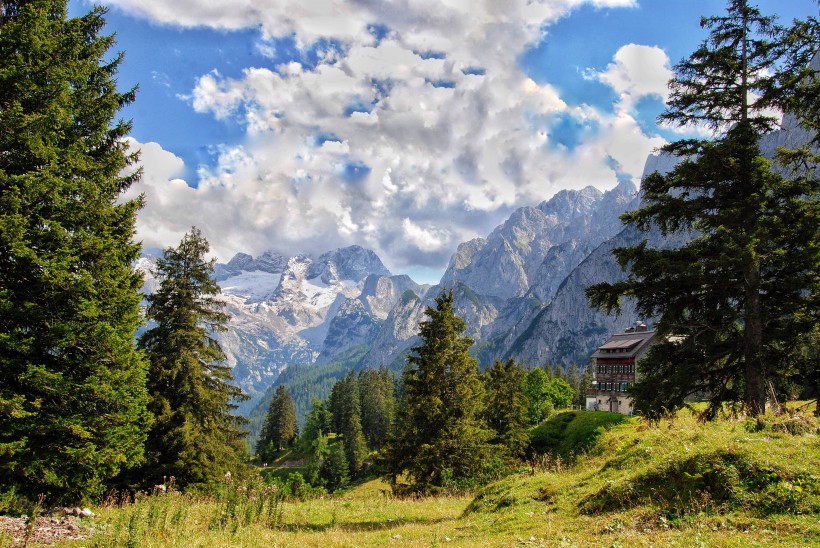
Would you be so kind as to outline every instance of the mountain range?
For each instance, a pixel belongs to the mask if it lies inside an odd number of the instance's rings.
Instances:
[[[352,367],[376,367],[383,365],[399,372],[407,352],[416,343],[419,324],[424,318],[424,311],[444,289],[453,289],[458,313],[466,320],[469,335],[476,341],[475,352],[482,366],[511,355],[535,366],[550,362],[586,364],[584,354],[562,344],[534,345],[521,337],[528,332],[546,342],[556,334],[533,332],[533,326],[557,299],[566,299],[565,282],[600,245],[616,236],[622,228],[617,216],[635,204],[636,187],[629,181],[605,193],[590,186],[578,191],[565,190],[537,206],[520,208],[486,237],[459,244],[439,284],[433,286],[418,284],[406,275],[392,275],[374,252],[355,245],[330,251],[315,258],[301,253],[289,257],[270,251],[256,257],[240,252],[225,264],[217,263],[214,270],[231,320],[228,331],[220,337],[236,382],[252,398],[239,409],[247,415],[288,366],[322,365],[355,353],[358,358]],[[587,348],[606,336],[609,327],[590,329],[569,314],[563,323],[586,337],[578,348]],[[147,275],[145,291],[151,291],[157,282]],[[587,307],[581,302],[572,313],[581,316]],[[141,266],[150,273],[150,253]]]
[[[225,264],[217,263],[214,270],[231,320],[228,331],[220,338],[237,384],[252,398],[239,409],[244,414],[260,414],[253,408],[265,405],[264,393],[271,393],[282,373],[289,367],[304,371],[334,363],[332,375],[341,375],[345,369],[386,366],[398,372],[403,368],[407,352],[418,342],[417,332],[425,310],[442,291],[453,289],[457,313],[465,319],[480,366],[486,367],[496,359],[514,358],[532,366],[554,363],[586,365],[589,355],[612,333],[621,331],[639,319],[628,302],[619,316],[609,316],[589,307],[584,289],[600,281],[617,281],[625,276],[611,254],[613,248],[635,244],[645,237],[653,247],[677,246],[688,238],[686,234],[670,238],[651,231],[645,235],[621,224],[618,216],[640,204],[636,186],[626,179],[605,193],[593,187],[562,191],[538,205],[520,208],[486,237],[473,239],[458,245],[440,282],[433,286],[418,284],[407,276],[391,274],[374,252],[356,245],[329,251],[316,257],[299,253],[287,256],[269,250],[256,258],[241,252]],[[783,130],[768,135],[760,145],[766,155],[772,155],[779,145],[793,146],[808,140],[793,118],[785,116]],[[652,155],[647,160],[644,174],[672,169],[674,157]],[[147,274],[144,291],[150,292],[156,285],[149,272],[155,253],[147,252],[139,265]]]

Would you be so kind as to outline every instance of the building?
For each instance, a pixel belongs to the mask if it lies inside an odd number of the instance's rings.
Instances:
[[[636,365],[652,344],[655,335],[654,331],[650,331],[645,324],[639,323],[624,332],[614,335],[596,350],[592,356],[593,384],[586,397],[586,409],[591,410],[600,410],[632,415],[632,398],[625,393],[629,387],[636,382]]]

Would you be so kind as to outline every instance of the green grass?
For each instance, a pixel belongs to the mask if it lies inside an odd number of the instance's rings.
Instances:
[[[595,448],[599,440],[607,430],[613,426],[623,423],[628,418],[623,415],[598,411],[571,411],[559,413],[531,430],[531,446],[532,452],[540,454],[549,454],[555,457],[559,457],[565,461],[572,461],[578,456]]]
[[[764,418],[760,421],[722,420],[702,425],[692,413],[685,411],[654,426],[640,419],[581,412],[563,420],[554,455],[534,460],[532,467],[523,467],[517,474],[483,488],[474,496],[396,499],[381,480],[367,481],[339,495],[303,501],[283,500],[259,485],[225,491],[211,498],[174,494],[142,498],[130,506],[100,508],[94,524],[97,536],[73,545],[92,546],[370,546],[391,544],[405,546],[657,546],[820,546],[820,423],[813,417]],[[578,457],[573,463],[558,457],[565,449]]]

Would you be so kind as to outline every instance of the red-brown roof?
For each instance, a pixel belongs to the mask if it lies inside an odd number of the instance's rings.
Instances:
[[[634,358],[645,350],[650,344],[655,335],[654,331],[635,331],[616,334],[611,337],[593,353],[592,358]]]

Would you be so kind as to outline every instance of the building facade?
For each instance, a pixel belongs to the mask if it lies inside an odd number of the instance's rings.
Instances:
[[[655,335],[654,331],[649,330],[645,324],[641,323],[628,329],[623,333],[615,334],[592,354],[593,382],[586,399],[586,409],[591,410],[600,410],[632,415],[632,399],[627,393],[628,388],[637,381],[637,364],[652,344]]]

